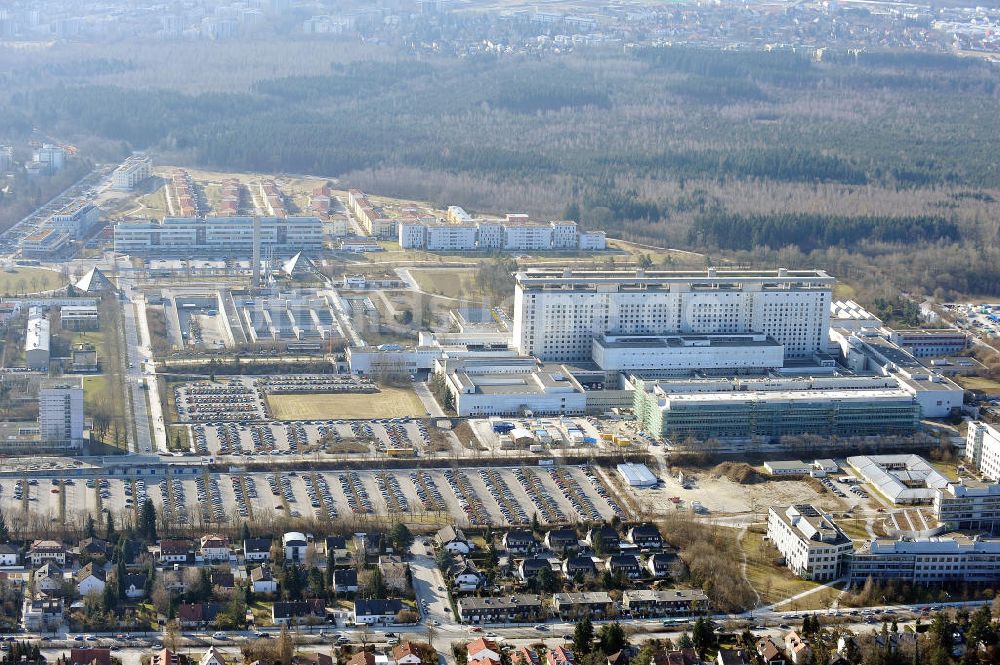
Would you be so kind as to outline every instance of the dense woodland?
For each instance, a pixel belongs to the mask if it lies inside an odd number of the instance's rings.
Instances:
[[[161,159],[220,169],[318,174],[381,193],[485,210],[525,210],[543,216],[567,216],[625,239],[702,250],[750,264],[784,260],[823,266],[866,287],[983,295],[1000,293],[1000,256],[995,248],[1000,217],[1000,167],[992,138],[1000,135],[1000,70],[978,60],[916,54],[824,54],[822,61],[796,52],[722,52],[679,47],[530,59],[469,58],[461,61],[418,58],[355,45],[337,51],[317,42],[311,58],[306,44],[176,47],[153,44],[87,58],[67,48],[15,60],[0,77],[12,90],[0,107],[0,136],[20,134],[33,127],[111,152],[150,147]]]

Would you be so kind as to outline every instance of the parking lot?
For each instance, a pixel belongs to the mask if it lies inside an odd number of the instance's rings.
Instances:
[[[184,422],[236,421],[263,420],[267,418],[267,407],[264,399],[256,388],[242,381],[235,381],[220,383],[203,381],[174,386],[174,397],[178,419]]]
[[[57,520],[64,513],[68,521],[84,514],[96,515],[107,509],[118,517],[129,511],[137,511],[148,495],[167,520],[179,524],[232,523],[283,514],[295,518],[344,518],[349,516],[432,513],[467,516],[461,524],[528,524],[536,513],[541,523],[570,523],[610,519],[617,513],[604,487],[589,468],[577,466],[317,471],[302,470],[277,473],[201,473],[155,480],[87,479],[63,480],[14,478],[0,479],[0,508],[9,515],[19,515],[23,511]]]
[[[275,421],[250,424],[220,421],[191,425],[194,453],[199,455],[256,457],[262,455],[314,455],[377,454],[405,457],[426,453],[432,445],[427,423],[409,418],[388,418],[369,421],[340,420]]]

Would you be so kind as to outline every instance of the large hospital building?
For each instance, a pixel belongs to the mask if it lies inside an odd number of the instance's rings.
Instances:
[[[785,358],[807,358],[826,350],[834,278],[821,271],[731,271],[711,269],[699,272],[532,270],[516,274],[514,318],[514,341],[520,353],[549,361],[574,362],[591,360],[594,337],[636,335],[710,335],[729,336],[759,333],[783,345]],[[718,354],[731,354],[733,349],[719,346]]]
[[[212,258],[250,256],[253,248],[254,218],[247,216],[228,217],[168,217],[160,221],[121,222],[114,227],[114,248],[116,252],[139,256],[208,257]],[[323,248],[323,222],[317,217],[305,216],[259,217],[261,248],[278,256],[290,256],[300,251],[313,252]]]

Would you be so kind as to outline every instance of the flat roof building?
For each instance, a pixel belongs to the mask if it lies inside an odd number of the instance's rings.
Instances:
[[[515,274],[514,338],[520,352],[546,361],[590,361],[594,337],[634,335],[733,335],[762,334],[783,346],[785,358],[808,358],[826,350],[834,278],[818,270],[730,271],[711,268],[703,272],[677,272],[634,270],[608,271],[560,269],[533,269]]]
[[[888,540],[875,540],[851,555],[849,571],[851,584],[862,584],[870,578],[877,582],[892,580],[918,585],[952,582],[993,583],[1000,579],[1000,539],[977,538],[971,539],[963,536],[922,538],[892,541]]]
[[[39,309],[33,307],[30,312],[27,324],[25,339],[25,355],[26,365],[29,369],[40,370],[47,370],[50,358],[50,321]]]
[[[784,346],[763,334],[689,335],[602,335],[592,338],[592,357],[595,364],[602,370],[654,370],[659,374],[672,372],[689,373],[694,370],[720,370],[734,372],[750,370],[759,371],[781,368],[784,363]]]
[[[914,454],[898,454],[892,455],[853,456],[847,458],[848,466],[892,503],[900,505],[932,504],[938,490],[946,488],[951,482],[919,456]]]
[[[60,380],[45,384],[39,391],[39,428],[41,440],[49,447],[57,445],[66,449],[78,449],[83,443],[84,420],[83,390],[78,381]]]
[[[220,217],[167,217],[161,221],[121,222],[114,227],[114,246],[116,252],[138,256],[211,257],[250,257],[253,251],[254,239],[254,217]],[[320,218],[312,216],[258,217],[261,248],[277,256],[291,256],[300,251],[310,253],[320,251],[323,246],[323,224]]]
[[[969,422],[966,439],[965,454],[966,459],[984,475],[995,481],[1000,481],[1000,431],[992,425],[979,421]]]
[[[112,175],[112,188],[117,191],[131,191],[142,181],[152,176],[153,165],[150,156],[144,153],[132,153],[120,166],[116,168]]]
[[[550,367],[540,366],[534,358],[497,358],[491,359],[460,358],[438,363],[457,415],[480,417],[494,415],[583,415],[586,410],[586,395],[584,389],[574,377],[568,368],[557,366]]]
[[[628,484],[633,487],[655,487],[659,481],[657,477],[650,471],[646,465],[635,463],[625,463],[616,465],[617,471]]]

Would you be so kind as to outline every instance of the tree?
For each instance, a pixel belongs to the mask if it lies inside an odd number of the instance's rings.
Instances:
[[[94,519],[92,515],[88,513],[86,520],[85,527],[84,531],[87,538],[96,538],[96,524]]]
[[[1,509],[0,512],[0,542],[8,542],[10,538],[10,534],[8,526],[6,522],[5,515]]]
[[[156,520],[156,514],[155,507],[151,499],[147,497],[143,504],[140,514],[139,523],[139,535],[147,542],[153,542],[157,539]]]
[[[439,569],[446,572],[453,564],[453,558],[451,552],[445,548],[441,547],[435,555],[435,561]]]
[[[993,646],[997,641],[997,634],[991,622],[990,609],[985,605],[981,605],[971,615],[966,636],[970,651],[974,651],[976,646],[980,644],[987,646]]]
[[[694,624],[692,631],[692,641],[696,650],[703,660],[707,652],[715,646],[716,639],[715,630],[711,620],[704,617],[699,617]]]
[[[692,639],[688,633],[684,632],[681,636],[678,641],[678,648],[683,649],[694,648],[694,644]]]
[[[599,632],[598,637],[601,651],[606,655],[610,655],[619,651],[625,646],[627,641],[624,629],[618,621],[613,623],[604,625]]]
[[[593,625],[588,615],[577,621],[575,626],[573,636],[573,652],[579,656],[587,655],[591,650],[593,642],[594,632]]]
[[[115,532],[114,519],[112,514],[110,511],[106,514],[105,537],[105,541],[111,542],[114,538]]]
[[[389,537],[394,547],[398,551],[402,551],[409,547],[413,541],[413,537],[408,527],[403,522],[399,522],[394,525],[389,534]]]

